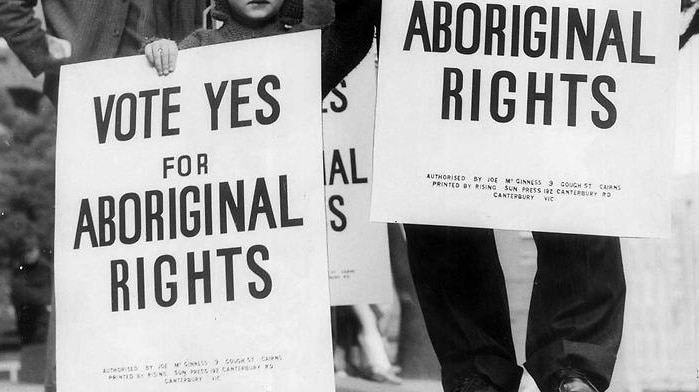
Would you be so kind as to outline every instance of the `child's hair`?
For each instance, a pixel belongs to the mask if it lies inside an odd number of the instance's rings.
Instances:
[[[296,25],[302,22],[303,16],[303,0],[285,0],[279,12],[279,21],[284,24],[292,26]],[[212,15],[215,18],[224,22],[231,17],[231,10],[227,0],[215,0],[215,6]]]

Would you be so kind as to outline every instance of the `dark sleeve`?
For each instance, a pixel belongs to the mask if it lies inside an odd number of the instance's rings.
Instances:
[[[380,7],[380,0],[335,0],[335,19],[330,25],[323,29],[322,36],[322,93],[324,97],[351,71],[356,67],[366,55],[371,47],[374,34],[374,27],[378,22]]]
[[[170,38],[178,42],[182,40],[196,30],[205,27],[202,18],[202,14],[208,5],[208,0],[170,0],[170,14],[169,21],[170,27]]]
[[[40,20],[35,17],[33,7],[37,5],[37,0],[0,0],[0,36],[6,39],[9,46],[35,77],[47,69],[53,62],[49,53],[46,38],[46,32],[42,29]]]
[[[202,46],[202,35],[205,30],[197,30],[186,37],[180,42],[177,45],[180,50],[192,48]]]

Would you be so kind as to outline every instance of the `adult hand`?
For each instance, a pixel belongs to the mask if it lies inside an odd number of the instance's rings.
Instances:
[[[147,44],[144,50],[147,58],[151,65],[153,65],[160,76],[167,75],[175,71],[178,51],[176,43],[174,41],[166,39],[161,39]]]
[[[47,34],[46,37],[49,53],[53,59],[58,61],[66,59],[71,57],[72,51],[72,46],[70,42],[66,40],[55,37],[51,35]]]

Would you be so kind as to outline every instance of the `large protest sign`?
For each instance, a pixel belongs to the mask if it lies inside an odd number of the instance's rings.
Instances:
[[[677,5],[651,0],[618,1],[565,1],[553,4],[530,1],[511,2],[409,1],[384,2],[383,7],[372,206],[372,220],[510,229],[652,237],[669,235],[669,171],[675,108],[674,80],[677,46]]]
[[[386,224],[369,222],[376,81],[375,54],[373,50],[348,77],[332,90],[323,104],[323,131],[325,151],[324,158],[327,209],[329,272],[331,300],[332,305],[387,303],[392,302],[392,285]]]
[[[320,34],[316,31],[181,51],[175,74],[159,78],[143,56],[75,65],[62,69],[58,120],[56,238],[57,374],[59,391],[329,391],[333,386],[323,182],[320,100]]]

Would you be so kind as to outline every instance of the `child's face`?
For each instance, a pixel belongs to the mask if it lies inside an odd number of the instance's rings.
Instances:
[[[228,3],[235,18],[243,22],[254,24],[263,24],[274,18],[279,12],[284,0],[228,0]]]

